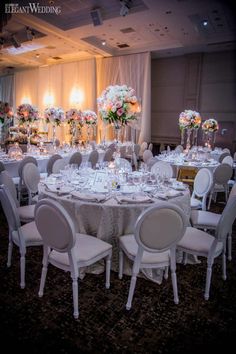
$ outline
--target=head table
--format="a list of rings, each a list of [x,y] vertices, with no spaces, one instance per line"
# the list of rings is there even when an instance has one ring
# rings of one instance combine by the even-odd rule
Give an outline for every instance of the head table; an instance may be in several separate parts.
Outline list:
[[[177,183],[174,179],[167,183],[151,184],[150,175],[140,172],[124,173],[120,182],[117,177],[106,170],[99,171],[87,169],[67,173],[67,178],[65,172],[61,175],[53,175],[40,183],[39,188],[40,199],[45,197],[54,199],[58,201],[64,206],[71,216],[75,225],[76,231],[85,234],[90,234],[110,243],[113,247],[112,269],[118,271],[118,239],[121,235],[133,233],[136,220],[143,210],[152,205],[158,204],[164,201],[168,201],[177,205],[183,210],[188,217],[190,216],[190,195],[188,187]],[[150,271],[145,274],[153,280],[157,281],[161,280]],[[130,274],[131,266],[127,263],[125,267],[125,273]],[[94,271],[98,273],[104,268],[98,265]],[[140,181],[139,184],[134,185],[131,180],[135,178]],[[99,183],[99,179],[103,179],[103,184]]]

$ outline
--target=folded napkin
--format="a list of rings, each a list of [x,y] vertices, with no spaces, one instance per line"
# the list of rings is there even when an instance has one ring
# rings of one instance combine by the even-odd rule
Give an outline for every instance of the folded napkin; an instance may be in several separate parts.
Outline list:
[[[94,202],[101,202],[106,200],[106,196],[104,194],[94,193],[85,193],[77,191],[73,191],[69,194],[71,194],[71,196],[77,199],[85,201]]]
[[[66,186],[62,186],[47,184],[49,185],[45,184],[45,190],[49,192],[55,193],[59,195],[65,195],[70,193],[73,189],[72,187]]]
[[[131,196],[116,196],[116,201],[120,204],[133,204],[148,203],[152,203],[153,201],[150,197],[146,196],[134,195],[133,197]]]
[[[166,200],[180,196],[184,195],[182,194],[184,193],[174,190],[169,190],[165,192],[163,191],[164,192],[159,192],[155,193],[154,197],[155,196],[157,198]]]

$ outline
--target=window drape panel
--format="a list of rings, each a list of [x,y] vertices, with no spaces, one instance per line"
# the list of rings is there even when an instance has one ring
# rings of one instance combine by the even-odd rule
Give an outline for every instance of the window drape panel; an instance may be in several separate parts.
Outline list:
[[[4,102],[8,102],[12,107],[14,104],[14,76],[12,75],[6,75],[8,76],[4,76],[0,77],[0,101]]]

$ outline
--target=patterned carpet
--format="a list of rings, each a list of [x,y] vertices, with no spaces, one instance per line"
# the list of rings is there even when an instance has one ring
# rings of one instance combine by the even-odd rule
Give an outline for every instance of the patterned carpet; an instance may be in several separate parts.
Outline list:
[[[236,332],[236,245],[233,237],[233,260],[227,263],[227,281],[222,281],[220,260],[214,265],[210,300],[206,302],[203,297],[206,269],[206,263],[204,259],[199,265],[186,265],[178,264],[177,271],[179,294],[180,301],[179,305],[174,305],[170,277],[160,285],[155,284],[145,279],[138,279],[132,309],[127,312],[125,308],[130,280],[129,276],[124,276],[123,280],[119,280],[116,273],[112,272],[111,277],[111,288],[107,291],[104,286],[104,275],[87,275],[80,283],[79,297],[80,307],[80,318],[76,322],[73,318],[71,280],[70,275],[50,266],[44,295],[41,299],[37,295],[41,270],[42,251],[40,247],[27,250],[26,275],[26,288],[21,290],[19,284],[19,256],[18,249],[14,247],[12,267],[8,269],[6,265],[7,253],[7,234],[8,230],[4,216],[0,213],[0,281],[1,285],[0,296],[0,328],[1,346],[6,345],[9,352],[17,345],[17,351],[22,350],[32,353],[181,353],[203,353],[210,349],[227,350],[234,340]],[[220,212],[224,205],[213,205],[212,210]],[[233,236],[236,236],[236,224]]]

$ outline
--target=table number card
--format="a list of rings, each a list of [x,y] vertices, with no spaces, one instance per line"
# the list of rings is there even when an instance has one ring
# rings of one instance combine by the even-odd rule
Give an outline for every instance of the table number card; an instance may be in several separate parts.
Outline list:
[[[107,182],[107,177],[108,179],[107,173],[103,171],[96,171],[94,178],[93,187],[93,189],[99,189],[97,190],[103,189]]]

